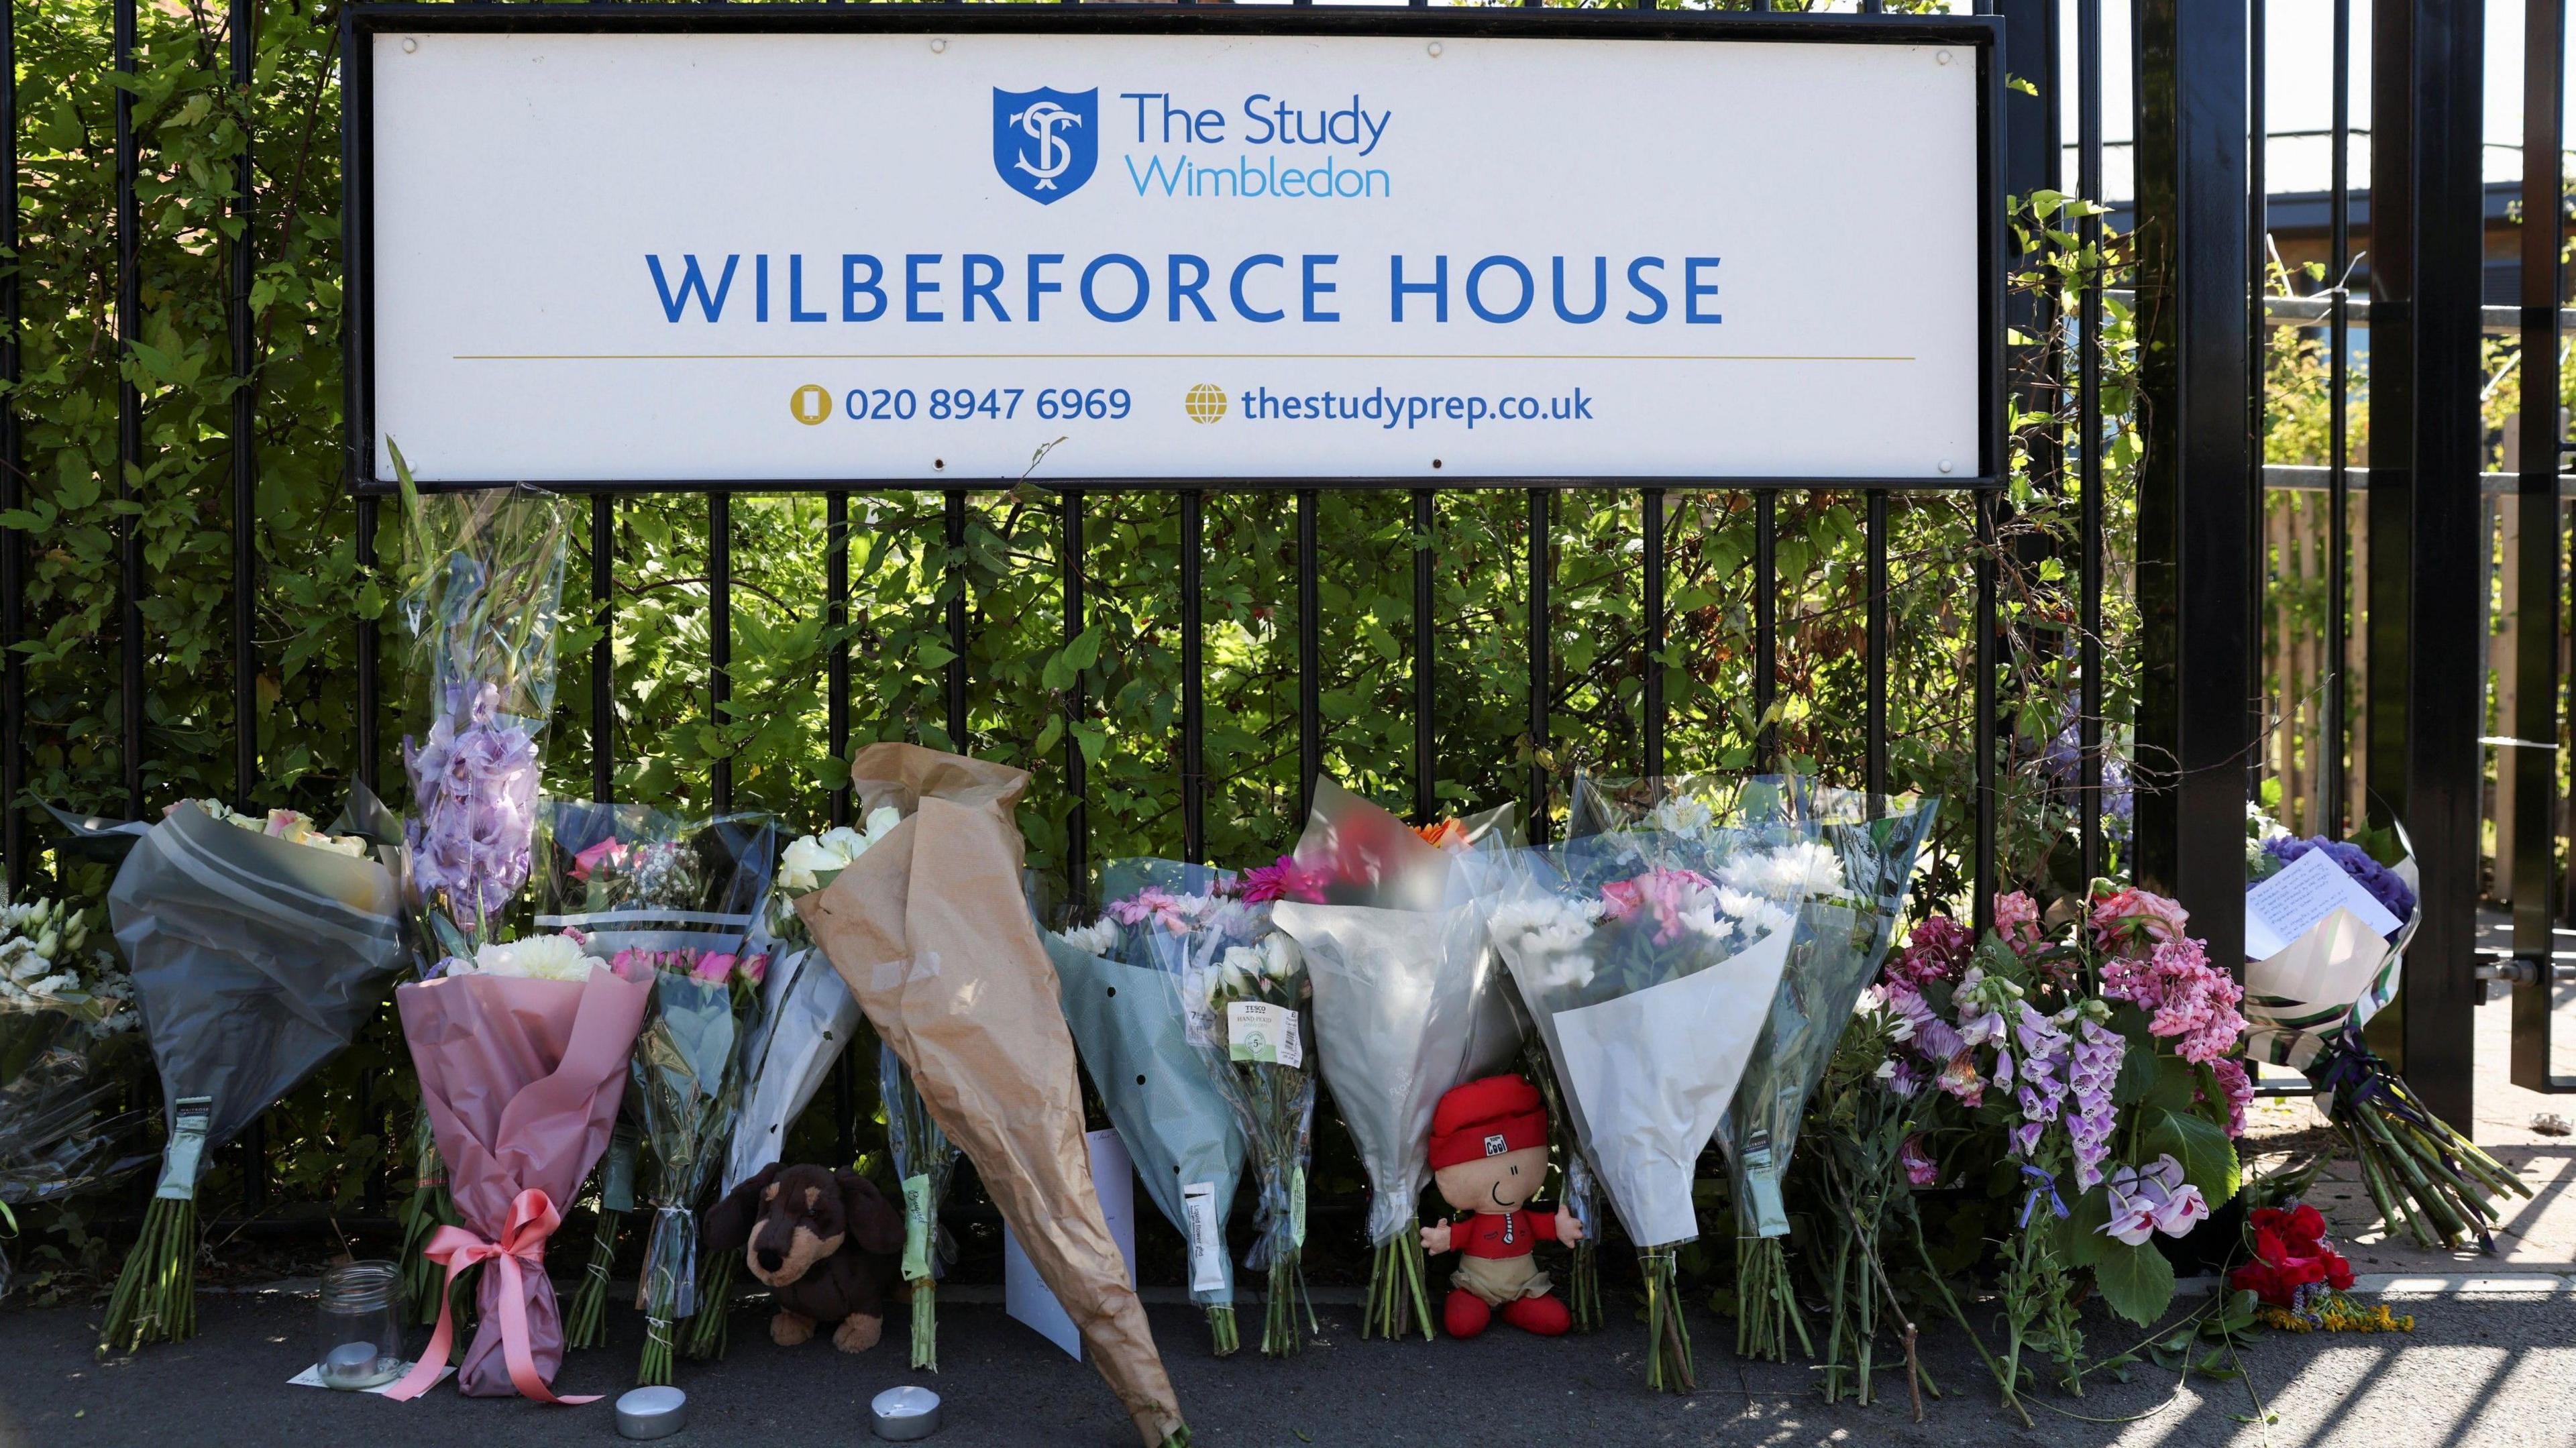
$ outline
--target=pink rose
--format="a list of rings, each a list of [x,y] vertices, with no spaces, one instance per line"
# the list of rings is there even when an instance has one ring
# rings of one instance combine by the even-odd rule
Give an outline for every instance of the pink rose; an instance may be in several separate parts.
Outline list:
[[[652,953],[630,947],[617,952],[609,962],[610,969],[619,979],[634,983],[650,982],[654,978],[655,970]]]
[[[742,963],[740,968],[743,978],[755,986],[764,982],[769,957],[764,953],[752,955]]]
[[[612,866],[622,862],[623,853],[618,841],[612,836],[576,853],[571,874],[575,881],[587,881],[598,866],[604,862]]]
[[[704,982],[721,984],[727,981],[734,968],[736,957],[729,953],[709,953],[700,957],[691,968],[690,973],[693,978]]]

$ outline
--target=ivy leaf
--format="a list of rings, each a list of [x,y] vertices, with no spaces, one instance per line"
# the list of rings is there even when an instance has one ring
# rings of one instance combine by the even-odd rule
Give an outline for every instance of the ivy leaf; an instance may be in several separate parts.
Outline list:
[[[2095,1280],[2107,1305],[2120,1316],[2142,1327],[2157,1320],[2171,1304],[2176,1280],[2172,1265],[2151,1243],[2134,1247],[2105,1238],[2111,1248],[2093,1268]]]

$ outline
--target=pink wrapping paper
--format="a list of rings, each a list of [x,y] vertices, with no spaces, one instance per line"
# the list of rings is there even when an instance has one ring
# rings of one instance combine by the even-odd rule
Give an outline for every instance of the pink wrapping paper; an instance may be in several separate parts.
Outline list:
[[[547,1387],[562,1364],[563,1336],[558,1306],[542,1264],[543,1240],[606,1148],[627,1081],[627,1063],[650,995],[649,983],[623,981],[600,967],[584,983],[465,974],[398,988],[395,997],[463,1229],[446,1229],[431,1254],[455,1270],[473,1259],[489,1263],[478,1288],[479,1326],[457,1377],[464,1395],[552,1397]],[[416,1396],[436,1379],[407,1381],[397,1396]],[[425,1352],[419,1366],[434,1374],[445,1354]],[[436,1348],[443,1348],[449,1327],[443,1311]]]

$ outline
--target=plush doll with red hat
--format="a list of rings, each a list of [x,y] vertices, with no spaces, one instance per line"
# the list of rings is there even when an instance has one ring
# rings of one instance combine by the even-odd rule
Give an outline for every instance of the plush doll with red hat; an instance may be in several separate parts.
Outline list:
[[[1445,1093],[1434,1112],[1429,1156],[1436,1188],[1449,1205],[1469,1215],[1421,1230],[1423,1251],[1434,1256],[1456,1249],[1461,1255],[1443,1311],[1448,1333],[1463,1338],[1482,1334],[1494,1315],[1526,1331],[1552,1337],[1568,1331],[1569,1309],[1550,1294],[1550,1279],[1534,1265],[1533,1244],[1542,1239],[1571,1243],[1582,1239],[1581,1223],[1561,1206],[1551,1217],[1522,1209],[1547,1176],[1548,1122],[1539,1091],[1520,1075],[1500,1075],[1466,1083]]]

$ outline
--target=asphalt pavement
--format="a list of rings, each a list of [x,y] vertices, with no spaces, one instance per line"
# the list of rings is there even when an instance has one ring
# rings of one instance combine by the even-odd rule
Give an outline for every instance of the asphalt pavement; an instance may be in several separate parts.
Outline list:
[[[2419,1322],[2409,1336],[2268,1335],[2242,1353],[2242,1380],[2177,1379],[2144,1366],[2126,1384],[2099,1378],[2080,1399],[2039,1392],[2030,1429],[2003,1411],[1964,1333],[1927,1325],[1923,1359],[1946,1396],[1911,1423],[1898,1373],[1883,1377],[1885,1401],[1867,1408],[1822,1404],[1810,1368],[1738,1361],[1727,1322],[1694,1317],[1702,1388],[1688,1399],[1652,1394],[1643,1385],[1643,1325],[1624,1321],[1597,1335],[1543,1341],[1501,1327],[1475,1341],[1359,1341],[1355,1308],[1323,1307],[1323,1335],[1298,1359],[1268,1362],[1249,1348],[1259,1320],[1247,1314],[1245,1353],[1211,1358],[1201,1317],[1186,1305],[1152,1307],[1152,1323],[1198,1445],[1408,1445],[1501,1448],[1505,1445],[2062,1445],[2431,1448],[2576,1445],[2576,1281],[2531,1277],[2469,1295],[2389,1299]],[[458,1396],[451,1385],[411,1404],[286,1384],[312,1357],[312,1297],[283,1291],[205,1295],[197,1339],[102,1364],[93,1360],[95,1308],[0,1310],[0,1448],[55,1448],[166,1443],[201,1448],[549,1448],[618,1442],[607,1402],[572,1408]],[[944,1303],[939,1374],[907,1371],[899,1322],[875,1351],[844,1356],[820,1341],[785,1350],[768,1341],[765,1309],[738,1308],[728,1360],[680,1366],[693,1420],[671,1448],[866,1444],[868,1398],[899,1382],[931,1385],[947,1402],[938,1448],[1121,1448],[1136,1441],[1102,1382],[991,1304]],[[612,1310],[612,1344],[571,1356],[557,1390],[613,1394],[629,1385],[642,1330],[634,1313]],[[2087,1331],[2098,1354],[2134,1340],[2134,1334],[2094,1317]]]

